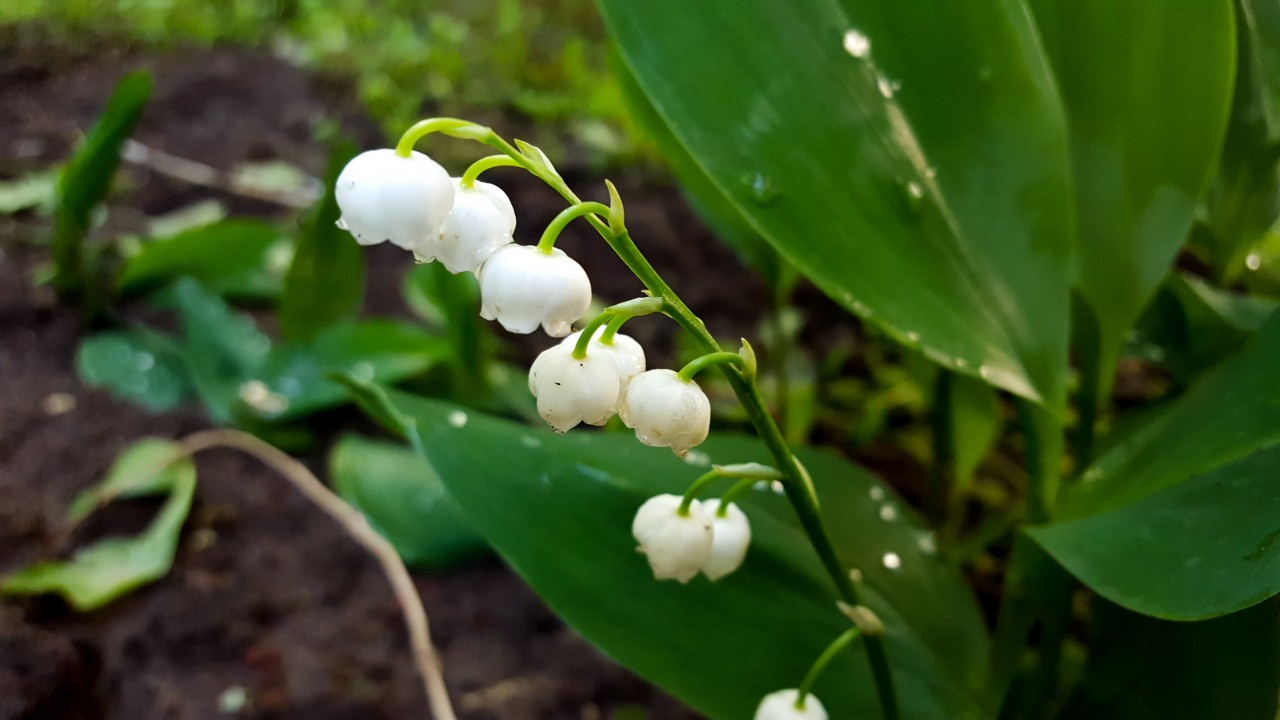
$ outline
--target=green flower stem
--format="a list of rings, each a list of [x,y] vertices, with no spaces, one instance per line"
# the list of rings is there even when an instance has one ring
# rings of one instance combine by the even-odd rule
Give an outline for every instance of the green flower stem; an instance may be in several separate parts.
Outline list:
[[[631,318],[631,316],[619,315],[608,322],[601,337],[601,343],[607,345],[612,345],[616,334],[623,324]]]
[[[690,505],[707,486],[721,479],[740,478],[749,485],[762,480],[772,480],[781,479],[782,475],[777,469],[756,463],[747,463],[734,465],[716,466],[693,482],[684,495],[678,511],[681,516],[687,515]]]
[[[596,202],[581,202],[573,205],[558,214],[548,226],[542,235],[537,245],[537,249],[544,253],[551,253],[556,240],[565,227],[573,220],[579,217],[593,215],[602,215],[607,217],[610,211],[609,206]]]
[[[756,478],[744,478],[729,489],[722,497],[716,514],[720,517],[726,517],[728,508],[740,496],[759,482],[761,481]]]
[[[482,142],[489,136],[494,134],[491,129],[465,120],[453,118],[432,118],[416,123],[404,132],[397,144],[395,151],[397,155],[407,158],[411,156],[413,149],[417,142],[428,134],[440,133],[453,137],[476,140]]]
[[[721,351],[703,355],[691,361],[678,372],[678,377],[685,382],[691,382],[694,376],[699,372],[714,365],[733,365],[741,369],[746,367],[746,360],[737,353]]]
[[[481,173],[496,167],[520,167],[519,163],[507,156],[499,154],[485,157],[476,161],[469,166],[462,176],[461,181],[462,185],[467,188],[472,188]]]
[[[725,367],[724,374],[783,475],[784,488],[804,530],[843,601],[851,605],[863,604],[859,593],[837,553],[821,517],[816,498],[810,487],[807,474],[784,439],[757,386],[739,373],[729,372]],[[597,231],[652,295],[665,301],[664,312],[691,336],[705,354],[724,351],[702,322],[662,278],[639,250],[625,228],[613,229],[597,216],[588,215],[587,220]],[[528,156],[489,129],[487,134],[475,139],[504,153],[555,190],[571,204],[583,202],[553,169],[539,159]],[[881,637],[868,637],[864,643],[885,720],[899,720],[899,710],[891,672]]]
[[[794,706],[798,709],[803,710],[806,697],[811,693],[812,687],[824,669],[838,654],[849,646],[862,634],[858,627],[852,627],[836,638],[823,652],[816,660],[804,678],[798,690],[798,695]]]
[[[645,297],[617,304],[606,309],[590,321],[582,330],[572,354],[575,359],[583,359],[586,355],[590,340],[603,324],[607,327],[601,339],[602,344],[610,345],[618,327],[633,317],[661,312],[665,303],[662,298]]]

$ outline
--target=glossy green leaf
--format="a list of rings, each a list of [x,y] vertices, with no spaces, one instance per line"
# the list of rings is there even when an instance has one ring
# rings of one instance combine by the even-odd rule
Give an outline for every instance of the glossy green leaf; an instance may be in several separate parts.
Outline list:
[[[684,148],[715,185],[780,253],[838,302],[956,371],[973,374],[1060,413],[1067,359],[1069,273],[1073,232],[1067,133],[1060,103],[1029,14],[1017,2],[869,2],[865,0],[747,0],[732,7],[667,0],[600,0],[608,27],[641,88]]]
[[[1185,392],[1144,425],[1126,436],[1095,461],[1077,484],[1068,488],[1059,504],[1059,519],[1071,519],[1119,508],[1140,499],[1178,485],[1189,478],[1241,458],[1280,441],[1280,383],[1276,382],[1275,358],[1280,357],[1280,316],[1273,316],[1242,351],[1204,374]]]
[[[408,565],[446,568],[487,553],[487,544],[470,526],[446,490],[439,477],[421,454],[402,445],[375,441],[349,435],[339,439],[329,458],[330,479],[335,489],[342,498],[365,515],[373,527],[390,541]]]
[[[76,551],[69,561],[40,561],[4,579],[0,591],[15,595],[58,593],[73,607],[81,612],[94,610],[135,589],[163,577],[172,566],[182,526],[190,510],[196,483],[195,467],[189,458],[174,462],[153,477],[148,471],[173,453],[177,447],[169,441],[147,440],[132,445],[118,460],[101,486],[79,499],[72,509],[71,519],[76,520],[84,515],[87,505],[111,497],[166,492],[168,498],[148,527],[136,537],[106,539]]]
[[[335,196],[337,176],[355,153],[350,142],[342,142],[335,147],[331,155],[324,197],[312,212],[298,239],[278,310],[278,317],[283,335],[287,340],[303,342],[311,339],[328,325],[354,316],[360,308],[364,290],[364,251],[347,232],[336,226],[341,214]]]
[[[1184,482],[1120,508],[1076,520],[1029,529],[1030,534],[1077,578],[1106,598],[1126,608],[1152,616],[1180,620],[1220,616],[1257,603],[1280,592],[1280,495],[1275,484],[1280,475],[1280,447],[1271,447],[1197,475]]]
[[[1166,622],[1128,613],[1106,602],[1094,602],[1089,659],[1080,686],[1059,717],[1072,720],[1274,720],[1280,688],[1280,634],[1277,627],[1277,608],[1271,603],[1216,620],[1191,623]]]
[[[119,164],[122,145],[129,137],[151,94],[152,84],[149,74],[139,71],[126,76],[120,81],[94,127],[66,166],[59,181],[57,203],[54,214],[52,231],[52,252],[55,271],[53,284],[61,292],[72,292],[86,281],[84,241],[90,227],[92,210],[105,199]]]
[[[116,396],[132,401],[153,412],[170,411],[195,395],[195,389],[180,346],[167,336],[142,328],[98,333],[83,340],[77,350],[76,367],[80,380],[89,386],[106,389]]]
[[[950,403],[950,427],[957,483],[964,487],[970,483],[979,465],[989,452],[999,436],[1003,421],[998,394],[993,388],[973,378],[958,375],[953,377],[948,399]]]
[[[1234,30],[1230,4],[1221,0],[1130,0],[1028,0],[1066,106],[1071,144],[1079,250],[1075,286],[1093,313],[1098,342],[1090,343],[1098,358],[1082,360],[1085,365],[1095,362],[1101,376],[1097,396],[1107,397],[1113,366],[1124,338],[1169,269],[1188,232],[1199,201],[1211,179],[1226,126],[1234,68]]]
[[[781,496],[766,490],[752,493],[743,501],[753,526],[753,544],[744,568],[717,584],[698,579],[688,586],[654,581],[645,561],[635,553],[629,527],[636,508],[653,493],[679,492],[713,462],[735,462],[763,457],[758,441],[727,437],[707,443],[683,462],[667,451],[640,446],[630,435],[579,431],[563,436],[469,412],[455,406],[394,393],[383,418],[411,417],[406,433],[419,438],[427,456],[473,524],[562,617],[609,654],[713,718],[748,718],[762,694],[795,684],[819,651],[849,623],[834,609],[834,593]],[[956,572],[943,564],[918,519],[878,481],[848,463],[814,452],[804,458],[817,483],[832,530],[845,560],[865,572],[871,603],[888,625],[888,651],[906,718],[980,717],[964,687],[985,654],[985,636],[969,592]],[[817,692],[834,717],[873,716],[879,711],[863,652],[840,655],[818,684]],[[377,405],[376,387],[361,392]],[[769,662],[743,663],[745,657],[767,657]]]
[[[282,246],[282,230],[275,224],[254,220],[234,219],[207,225],[145,243],[137,254],[129,258],[122,270],[116,285],[123,294],[138,294],[185,275],[196,279],[212,291],[225,296],[255,298],[272,297],[280,293],[283,275],[273,266],[273,257]]]

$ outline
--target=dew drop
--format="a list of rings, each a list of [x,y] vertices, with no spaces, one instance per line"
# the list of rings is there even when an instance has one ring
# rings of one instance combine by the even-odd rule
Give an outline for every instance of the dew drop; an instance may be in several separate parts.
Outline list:
[[[1262,262],[1261,254],[1255,253],[1249,253],[1246,258],[1246,265],[1249,270],[1256,271],[1260,269]]]
[[[154,355],[148,352],[141,352],[134,356],[134,365],[136,370],[140,372],[146,372],[152,369],[155,365],[155,359]]]
[[[924,174],[927,178],[932,179],[937,178],[937,168],[930,166],[925,169]]]
[[[778,480],[774,480],[769,484],[769,488],[776,494],[781,495],[785,494],[785,487],[783,483]]]
[[[527,435],[522,437],[522,444],[527,447],[533,449],[540,448],[542,444],[541,440],[533,436]]]
[[[937,550],[936,540],[932,533],[922,533],[917,540],[917,545],[922,554],[929,556],[934,555]]]
[[[748,190],[751,200],[759,206],[766,206],[775,201],[780,194],[772,179],[759,171],[742,176],[741,180]]]
[[[880,94],[886,99],[891,99],[894,94],[894,89],[893,82],[883,75],[878,75],[877,80],[877,84]]]
[[[692,465],[709,466],[711,462],[710,456],[705,452],[697,450],[691,450],[684,458],[685,462]]]
[[[957,358],[952,361],[956,368],[964,368],[968,367],[968,362],[963,358]]]
[[[850,29],[844,34],[843,43],[844,49],[852,56],[856,58],[863,59],[869,55],[871,47],[870,38],[857,29]]]
[[[982,378],[989,380],[993,376],[994,372],[991,368],[984,364],[979,366],[979,373]]]
[[[450,425],[455,428],[461,428],[465,427],[469,419],[467,414],[460,410],[456,410],[449,413],[447,420]]]
[[[375,374],[374,367],[368,361],[362,361],[353,365],[350,372],[356,379],[368,382],[373,380]]]
[[[894,506],[887,504],[880,507],[879,512],[880,519],[886,522],[894,522],[897,518],[897,511]]]
[[[884,567],[890,570],[898,570],[901,566],[901,558],[897,553],[891,552],[886,552],[882,558],[882,563]]]
[[[884,490],[879,486],[872,486],[869,490],[868,494],[871,499],[878,502],[883,500],[885,496]]]
[[[913,331],[909,331],[904,334],[907,340],[912,343],[919,343],[921,338],[920,333]]]

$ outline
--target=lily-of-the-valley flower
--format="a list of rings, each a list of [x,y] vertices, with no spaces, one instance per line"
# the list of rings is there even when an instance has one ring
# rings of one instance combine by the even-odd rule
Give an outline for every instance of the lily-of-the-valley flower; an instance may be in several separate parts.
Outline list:
[[[447,172],[436,162],[422,153],[413,152],[406,158],[389,149],[379,149],[362,153],[351,160],[344,168],[336,181],[336,199],[342,214],[339,224],[351,233],[361,246],[389,242],[405,249],[412,249],[425,240],[436,237],[454,202],[454,185]]]
[[[711,410],[709,399],[695,381],[681,379],[676,372],[668,369],[647,370],[632,378],[627,387],[619,413],[625,425],[635,430],[637,438],[644,444],[657,447],[670,447],[676,455],[684,457],[691,448],[703,442],[709,434]]]
[[[721,499],[711,499],[703,502],[703,508],[713,520],[713,543],[711,553],[702,569],[705,575],[713,582],[737,570],[743,563],[751,541],[751,529],[747,516],[736,504],[731,502],[726,506],[724,515],[719,514]]]
[[[546,253],[536,247],[523,245],[507,245],[500,248],[485,262],[479,273],[481,296],[481,316],[488,320],[496,320],[509,332],[524,334],[533,333],[540,324],[551,337],[562,337],[569,334],[573,325],[586,311],[591,301],[591,285],[587,274],[579,264],[558,248]]]
[[[439,260],[450,273],[476,272],[498,248],[511,243],[515,224],[514,211],[504,192],[495,186],[477,181],[473,187],[466,187],[459,178],[455,178],[453,207],[444,220],[437,235],[425,239],[414,248],[416,259],[425,262]]]
[[[691,501],[685,514],[680,512],[682,496],[665,494],[652,497],[640,507],[633,521],[632,532],[639,545],[638,551],[644,553],[657,580],[673,579],[681,583],[687,583],[704,567],[712,551],[713,537],[712,520],[700,503],[695,500]]]
[[[536,398],[539,414],[557,432],[564,433],[583,422],[594,425],[603,425],[617,412],[625,383],[616,360],[613,354],[593,348],[581,358],[574,358],[574,344],[563,342],[542,352],[532,364],[529,375],[529,388]]]
[[[754,720],[828,720],[828,714],[820,701],[814,695],[809,694],[805,696],[802,706],[797,707],[797,700],[800,692],[796,689],[786,689],[769,694],[763,698],[754,716]]]

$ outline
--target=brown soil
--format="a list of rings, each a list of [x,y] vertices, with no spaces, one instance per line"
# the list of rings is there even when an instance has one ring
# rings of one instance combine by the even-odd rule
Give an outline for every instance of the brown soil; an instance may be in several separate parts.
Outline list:
[[[79,616],[56,600],[0,601],[0,720],[224,718],[218,703],[243,687],[251,702],[238,716],[260,718],[425,718],[427,708],[412,670],[397,608],[376,566],[328,520],[271,473],[243,457],[219,451],[200,457],[197,502],[171,575],[97,612]],[[176,52],[160,55],[99,48],[55,49],[14,40],[0,59],[0,174],[12,176],[63,158],[98,111],[116,79],[135,66],[154,72],[157,90],[136,137],[149,146],[223,168],[246,159],[284,159],[319,174],[326,151],[311,136],[316,118],[334,119],[369,147],[378,136],[342,84],[319,80],[262,54],[229,50]],[[48,255],[25,240],[39,235],[39,218],[0,222],[0,574],[100,535],[129,532],[143,525],[154,506],[128,503],[102,512],[68,544],[57,541],[62,514],[75,493],[98,480],[120,450],[143,435],[175,437],[207,426],[196,411],[153,415],[79,384],[71,360],[84,329],[76,309],[60,306],[47,289],[32,286],[32,272]],[[464,718],[606,718],[629,706],[666,720],[697,717],[601,655],[565,626],[511,573],[494,561],[448,574],[418,577],[455,701]],[[667,184],[626,175],[620,183],[635,235],[651,246],[651,256],[722,336],[754,335],[764,293],[758,280],[711,238]],[[241,214],[278,215],[274,207],[132,171],[134,188],[111,222],[164,212],[213,195]],[[583,258],[604,297],[624,300],[639,288],[618,262],[573,227],[562,246]],[[404,255],[381,247],[371,254],[368,307],[373,314],[403,313],[397,291]],[[517,181],[508,186],[527,229],[545,224],[563,205],[535,184]],[[601,187],[599,175],[569,167],[566,176],[576,187]],[[638,329],[669,349],[670,337],[649,323]],[[694,274],[709,270],[722,282],[688,282]]]

